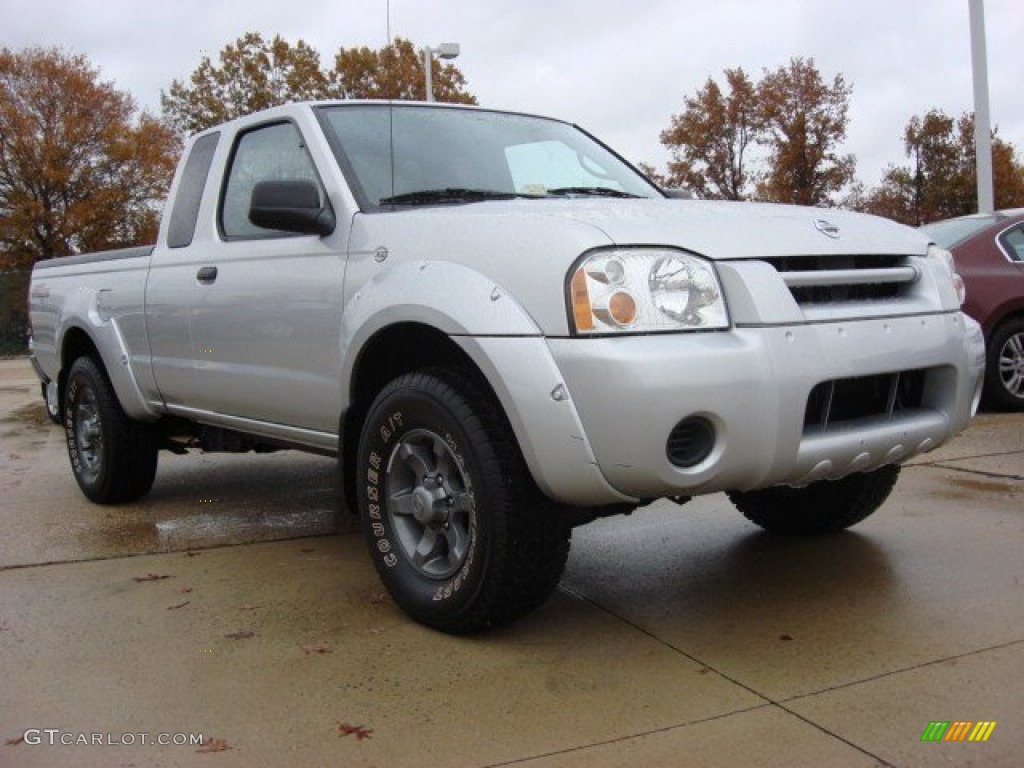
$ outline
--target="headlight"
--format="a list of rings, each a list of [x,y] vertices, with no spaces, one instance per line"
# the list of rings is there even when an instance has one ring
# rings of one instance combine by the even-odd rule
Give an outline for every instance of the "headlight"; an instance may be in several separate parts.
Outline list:
[[[729,328],[729,320],[720,284],[712,263],[682,251],[638,248],[596,251],[584,257],[576,266],[569,278],[569,311],[576,334],[601,334],[619,332],[639,333],[690,330],[715,330]]]
[[[955,261],[951,252],[934,244],[930,244],[926,255],[941,262],[949,275],[960,306],[964,304],[966,296],[966,290],[964,282],[961,276],[956,272]]]

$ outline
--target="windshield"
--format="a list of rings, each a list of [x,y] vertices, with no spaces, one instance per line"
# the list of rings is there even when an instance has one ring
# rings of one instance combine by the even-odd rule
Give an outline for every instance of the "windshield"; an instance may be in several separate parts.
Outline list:
[[[994,216],[973,216],[950,219],[922,225],[921,229],[925,232],[941,247],[949,249],[974,234],[991,225],[996,220]]]
[[[461,203],[521,197],[607,196],[622,197],[663,197],[656,188],[612,152],[573,126],[557,121],[514,114],[438,107],[381,104],[323,107],[318,113],[362,208],[389,206]]]

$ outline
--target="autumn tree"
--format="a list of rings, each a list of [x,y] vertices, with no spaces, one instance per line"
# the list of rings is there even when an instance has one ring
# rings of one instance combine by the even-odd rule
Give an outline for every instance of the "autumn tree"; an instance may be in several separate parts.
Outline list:
[[[670,185],[689,188],[704,198],[738,200],[749,198],[751,182],[755,179],[748,165],[748,151],[762,132],[761,117],[754,84],[741,68],[725,70],[727,93],[710,77],[694,97],[685,98],[685,109],[681,114],[673,116],[670,128],[661,133],[661,143],[671,151],[672,159],[668,167]]]
[[[870,213],[905,223],[913,223],[907,217],[907,199],[905,192],[911,183],[902,177],[897,181],[895,179],[884,181],[879,187],[869,189],[861,182],[855,182],[841,203],[840,207],[852,210]],[[886,177],[898,170],[891,164],[886,171]],[[902,175],[905,169],[900,169],[898,174]]]
[[[337,97],[366,99],[424,100],[426,96],[425,84],[424,51],[415,49],[409,40],[397,37],[394,42],[376,51],[366,47],[340,50],[336,57],[331,77]],[[455,64],[436,61],[432,65],[432,87],[435,100],[445,102],[475,104],[477,99],[465,89],[465,78]]]
[[[915,225],[971,213],[977,210],[976,177],[976,163],[973,114],[965,113],[957,121],[936,108],[921,116],[912,116],[904,131],[904,148],[910,165],[898,166],[890,165],[885,171],[880,185],[867,194],[856,204],[857,208]],[[1014,147],[992,133],[993,173],[996,209],[1024,206],[1024,169],[1017,159]]]
[[[836,75],[830,84],[825,82],[811,59],[795,58],[787,65],[766,73],[757,86],[757,102],[769,152],[768,170],[758,189],[759,197],[772,201],[810,205],[833,204],[836,195],[854,178],[856,164],[854,156],[838,154],[838,148],[845,139],[848,120],[848,101],[852,91],[841,75]]]
[[[907,125],[904,136],[906,152],[912,163],[905,173],[897,168],[888,178],[907,190],[915,225],[931,218],[945,218],[966,210],[970,206],[974,191],[971,187],[971,167],[974,159],[965,158],[956,135],[955,120],[934,109],[923,118],[913,117]]]
[[[332,70],[323,69],[318,52],[300,39],[294,46],[276,35],[269,43],[258,33],[247,33],[220,51],[217,64],[206,55],[190,76],[188,85],[176,80],[161,97],[164,114],[180,133],[189,134],[262,109],[293,101],[339,98],[425,99],[425,78],[422,51],[418,52],[410,41],[399,38],[378,50],[365,47],[338,50]],[[432,69],[435,98],[439,101],[475,103],[475,97],[465,90],[465,78],[455,65],[437,63]]]
[[[786,66],[765,73],[760,81],[754,83],[741,68],[725,70],[726,90],[710,77],[694,97],[686,97],[684,112],[673,117],[670,127],[661,134],[661,142],[673,153],[668,168],[671,183],[688,187],[703,197],[740,200],[755,196],[762,200],[810,205],[835,204],[837,194],[854,179],[855,157],[837,152],[846,135],[848,102],[852,90],[838,74],[830,84],[825,82],[811,59],[796,58]]]
[[[159,207],[173,173],[179,145],[171,129],[147,113],[138,114],[133,98],[100,79],[100,74],[84,57],[69,55],[55,49],[30,48],[18,52],[0,49],[0,268],[26,268],[37,260],[86,251],[152,242],[156,233]]]
[[[659,171],[656,167],[648,163],[641,162],[636,164],[636,168],[650,180],[658,186],[664,189],[671,189],[679,187],[679,182],[675,179],[668,176]]]
[[[997,210],[1024,207],[1024,162],[1018,159],[1015,146],[1002,140],[992,132],[994,205]],[[973,115],[971,115],[971,134],[973,137]]]
[[[267,43],[259,33],[249,32],[220,51],[218,64],[205,55],[189,79],[190,86],[175,79],[167,92],[160,95],[164,114],[180,133],[189,134],[259,110],[296,100],[330,98],[332,91],[327,74],[322,71],[318,52],[300,39],[294,46],[277,36]]]

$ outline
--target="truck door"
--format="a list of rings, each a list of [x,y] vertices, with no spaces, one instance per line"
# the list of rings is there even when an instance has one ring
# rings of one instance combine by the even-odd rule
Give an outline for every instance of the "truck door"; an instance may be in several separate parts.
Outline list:
[[[167,216],[169,220],[161,237],[164,245],[155,249],[146,283],[146,327],[150,353],[150,368],[140,363],[136,372],[147,391],[155,390],[166,405],[178,405],[188,402],[194,383],[194,349],[190,329],[190,311],[197,285],[195,279],[196,267],[191,261],[203,199],[208,194],[207,187],[216,185],[208,179],[220,138],[220,132],[211,132],[197,138],[190,147],[188,156],[174,190],[173,206]],[[151,371],[152,381],[146,375]]]
[[[190,328],[194,359],[194,382],[188,401],[189,408],[279,425],[335,433],[340,409],[340,362],[339,335],[345,260],[342,227],[330,236],[300,235],[263,229],[249,222],[248,215],[253,187],[259,182],[275,180],[314,180],[323,202],[328,199],[298,126],[288,120],[259,126],[238,135],[227,166],[218,213],[219,242],[204,243],[194,267]]]

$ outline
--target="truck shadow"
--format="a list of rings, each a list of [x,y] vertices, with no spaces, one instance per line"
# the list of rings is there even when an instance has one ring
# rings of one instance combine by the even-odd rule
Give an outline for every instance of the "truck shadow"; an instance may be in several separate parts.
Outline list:
[[[899,594],[900,578],[883,540],[854,530],[819,538],[783,537],[752,529],[743,520],[688,520],[684,515],[667,523],[631,532],[621,529],[578,535],[562,585],[563,589],[633,624],[657,631],[664,627],[691,636],[741,635],[746,627],[770,626],[769,634],[788,635],[817,621],[821,616],[884,617],[887,604]]]

